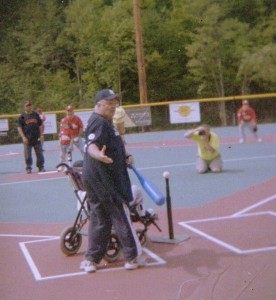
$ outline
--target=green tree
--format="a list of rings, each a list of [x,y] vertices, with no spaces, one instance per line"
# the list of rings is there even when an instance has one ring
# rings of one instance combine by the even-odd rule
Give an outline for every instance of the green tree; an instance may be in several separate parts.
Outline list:
[[[135,57],[135,53],[131,4],[125,1],[116,1],[112,2],[100,1],[79,0],[74,2],[66,9],[66,26],[60,35],[58,41],[59,46],[64,49],[67,54],[65,63],[77,79],[78,83],[80,100],[80,105],[89,106],[89,99],[94,96],[97,90],[103,87],[109,87],[119,91],[128,96],[132,94],[124,92],[128,90],[131,91],[134,85],[128,83],[137,70],[134,70]]]
[[[31,96],[37,104],[45,109],[62,109],[69,103],[78,107],[89,108],[96,91],[106,86],[121,92],[125,103],[139,103],[139,92],[135,45],[133,12],[132,1],[118,0],[14,0],[2,1],[0,7],[0,105],[0,113],[19,112],[21,108],[21,101]],[[267,0],[238,1],[234,0],[141,0],[141,9],[145,60],[147,73],[148,97],[149,101],[221,96],[234,94],[273,91],[275,84],[275,1]],[[220,109],[221,122],[225,123],[224,103]],[[218,108],[209,106],[212,111]]]
[[[262,19],[254,29],[252,29],[249,36],[252,44],[250,51],[244,52],[241,58],[241,62],[238,71],[238,76],[242,82],[242,86],[241,90],[242,94],[247,94],[251,92],[252,86],[263,86],[266,91],[273,91],[276,83],[276,45],[275,41],[276,35],[276,11],[269,16],[269,17]],[[258,43],[255,42],[257,39]]]
[[[186,77],[183,81],[186,72],[187,57],[185,51],[185,45],[188,38],[187,30],[179,30],[183,16],[178,14],[179,10],[172,7],[173,3],[167,2],[146,1],[147,6],[144,6],[142,11],[143,23],[145,58],[147,66],[147,71],[149,98],[156,101],[175,99],[182,99],[191,96],[189,88],[189,82]]]
[[[56,1],[50,0],[46,2],[38,1],[34,3],[29,0],[25,0],[21,5],[18,15],[19,19],[15,24],[14,28],[10,28],[9,36],[7,40],[5,62],[2,66],[1,79],[2,86],[6,81],[5,86],[7,101],[11,105],[16,104],[11,108],[17,107],[17,111],[21,110],[21,102],[26,98],[33,98],[36,104],[43,105],[47,105],[47,109],[51,109],[48,104],[52,103],[48,101],[51,95],[53,103],[57,102],[67,96],[65,92],[60,93],[50,82],[55,82],[55,76],[59,67],[59,57],[60,53],[55,45],[55,41],[62,24],[60,19],[60,15],[56,5]],[[70,85],[66,89],[71,90]],[[59,79],[60,72],[57,76]],[[70,94],[72,95],[72,89]]]
[[[222,29],[223,12],[220,6],[216,4],[212,4],[205,1],[202,6],[197,8],[199,13],[198,15],[199,19],[193,21],[197,23],[195,28],[191,35],[192,43],[186,46],[188,56],[190,57],[188,64],[190,71],[193,76],[195,81],[198,82],[198,94],[205,95],[210,93],[219,96],[225,96],[226,93],[225,88],[225,70],[223,62],[224,58],[223,45],[221,39],[223,34]],[[226,124],[226,120],[225,103],[221,101],[219,109],[222,124]],[[189,7],[190,10],[194,9],[195,3]]]

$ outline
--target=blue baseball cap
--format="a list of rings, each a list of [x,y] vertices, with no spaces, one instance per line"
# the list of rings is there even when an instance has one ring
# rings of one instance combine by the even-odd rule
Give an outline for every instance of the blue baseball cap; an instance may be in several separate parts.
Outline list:
[[[98,91],[95,97],[95,104],[100,101],[103,100],[109,100],[118,99],[118,94],[114,94],[116,93],[112,90],[110,89],[103,89],[99,91]]]

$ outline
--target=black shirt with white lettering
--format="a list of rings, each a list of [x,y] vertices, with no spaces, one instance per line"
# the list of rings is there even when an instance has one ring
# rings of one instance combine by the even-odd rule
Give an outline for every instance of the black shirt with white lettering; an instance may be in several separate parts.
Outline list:
[[[18,124],[22,129],[24,134],[29,141],[29,144],[32,145],[39,143],[40,135],[40,131],[39,127],[42,125],[42,121],[38,113],[34,112],[28,113],[30,114],[23,112],[20,116],[18,120]]]

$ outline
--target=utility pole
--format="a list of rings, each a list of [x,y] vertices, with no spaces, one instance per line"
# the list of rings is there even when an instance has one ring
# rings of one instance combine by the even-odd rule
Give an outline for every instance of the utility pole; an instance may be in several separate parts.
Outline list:
[[[133,0],[133,9],[134,17],[135,29],[136,49],[137,59],[138,69],[139,83],[140,103],[143,104],[148,103],[147,87],[146,78],[146,74],[144,58],[143,42],[142,33],[141,19],[140,4],[140,0]]]

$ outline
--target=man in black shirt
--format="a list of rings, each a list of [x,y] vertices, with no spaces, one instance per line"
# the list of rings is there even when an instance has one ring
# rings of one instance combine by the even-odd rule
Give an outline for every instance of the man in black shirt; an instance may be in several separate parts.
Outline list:
[[[33,147],[37,158],[36,165],[38,168],[39,172],[45,172],[44,165],[45,160],[44,159],[43,151],[42,147],[43,139],[43,132],[42,121],[40,117],[36,112],[32,111],[32,102],[28,100],[24,104],[24,112],[20,116],[18,120],[18,131],[21,137],[24,144],[24,154],[26,167],[26,171],[29,175],[32,171],[32,166],[33,162],[32,157],[32,149]]]
[[[118,102],[118,96],[111,90],[105,89],[98,92],[95,99],[95,109],[90,118],[85,133],[85,138],[86,142],[85,147],[83,170],[83,183],[89,199],[91,212],[89,224],[88,241],[88,249],[85,256],[86,260],[81,263],[80,268],[88,272],[96,272],[96,266],[101,260],[105,254],[113,225],[120,242],[126,263],[125,264],[125,269],[130,270],[135,269],[145,263],[140,258],[142,252],[140,243],[132,226],[128,209],[129,204],[133,199],[130,180],[127,169],[127,164],[134,162],[132,156],[127,154],[125,148],[124,143],[118,132],[114,127],[112,121]]]

